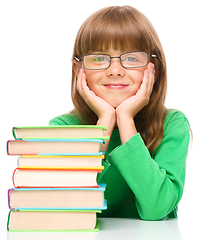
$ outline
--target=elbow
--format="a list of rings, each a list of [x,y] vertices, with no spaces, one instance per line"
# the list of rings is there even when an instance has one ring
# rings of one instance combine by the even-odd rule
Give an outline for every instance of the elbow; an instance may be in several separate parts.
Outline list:
[[[156,214],[157,213],[147,214],[142,216],[141,219],[145,221],[159,221],[173,218],[177,218],[177,211],[178,207],[175,208],[175,209],[170,212],[163,214],[162,213]]]
[[[167,218],[165,217],[172,218],[176,218],[177,216],[176,210],[177,208],[178,201],[173,201],[172,204],[163,202],[163,204],[159,202],[157,203],[159,204],[154,204],[150,203],[149,205],[144,206],[144,208],[137,207],[140,218],[145,221],[157,221]]]
[[[157,214],[156,212],[152,212],[152,213],[141,214],[141,216],[140,216],[142,220],[147,221],[159,221],[166,217],[168,215],[166,214]]]
[[[167,214],[163,211],[157,211],[156,209],[151,211],[146,211],[146,212],[144,211],[140,213],[140,218],[145,221],[157,221],[161,220],[167,216]]]

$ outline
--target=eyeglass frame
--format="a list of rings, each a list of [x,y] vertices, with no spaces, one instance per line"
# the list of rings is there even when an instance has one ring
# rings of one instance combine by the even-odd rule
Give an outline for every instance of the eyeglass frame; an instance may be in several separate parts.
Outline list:
[[[158,58],[157,55],[153,54],[150,54],[150,55],[143,51],[130,51],[132,52],[122,53],[120,56],[116,57],[112,57],[108,54],[98,54],[101,55],[106,55],[110,57],[110,59],[108,67],[102,68],[97,69],[87,68],[84,66],[85,69],[92,70],[101,70],[108,69],[110,66],[112,62],[111,59],[114,58],[118,58],[120,59],[120,63],[123,68],[131,69],[134,68],[138,68],[146,66],[148,63],[148,57],[154,57]],[[146,53],[147,57],[147,63],[141,66],[133,67],[124,67],[121,61],[121,56],[125,54],[131,53],[135,53],[133,52],[139,52]],[[97,55],[95,54],[85,54],[82,59],[80,59],[76,57],[73,58],[78,61],[78,62],[83,61],[84,57],[86,56],[93,55]]]

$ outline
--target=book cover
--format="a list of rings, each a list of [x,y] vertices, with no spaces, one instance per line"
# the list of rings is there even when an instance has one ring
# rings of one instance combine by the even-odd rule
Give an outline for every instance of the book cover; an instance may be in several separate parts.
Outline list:
[[[97,169],[97,168],[102,166],[102,160],[104,159],[104,155],[98,156],[52,156],[44,155],[46,156],[34,155],[20,155],[17,160],[17,164],[19,168],[65,168],[69,167],[74,168],[90,168]]]
[[[98,138],[96,139],[105,137],[104,136],[104,131],[106,131],[107,130],[105,126],[89,125],[51,125],[49,126],[35,126],[17,127],[13,127],[12,131],[15,139],[37,138]]]
[[[105,152],[101,152],[101,144],[102,144],[106,143],[102,140],[100,139],[29,139],[25,140],[11,140],[7,141],[7,154],[10,155],[75,155],[79,156],[86,155],[103,155],[104,153]]]
[[[97,212],[101,213],[101,210],[40,210],[31,210],[15,209],[11,209],[8,215],[7,228],[8,231],[20,232],[35,231],[41,231],[45,232],[50,231],[50,232],[55,231],[98,231],[97,220]]]
[[[9,209],[19,208],[35,209],[33,208],[40,209],[76,209],[98,209],[102,210],[106,209],[107,205],[104,199],[104,192],[107,184],[101,184],[96,188],[14,188],[8,190],[8,203]]]
[[[16,168],[14,171],[12,179],[13,181],[14,188],[40,187],[48,188],[53,187],[59,187],[63,188],[68,187],[98,187],[97,180],[97,174],[102,172],[102,170],[98,169],[34,169]]]

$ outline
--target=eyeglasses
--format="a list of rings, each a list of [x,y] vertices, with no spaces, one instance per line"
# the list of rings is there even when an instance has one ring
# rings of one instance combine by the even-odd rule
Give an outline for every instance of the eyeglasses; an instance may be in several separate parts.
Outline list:
[[[100,70],[109,68],[111,64],[111,59],[115,58],[119,58],[120,60],[121,65],[125,68],[137,68],[145,66],[148,64],[148,57],[158,57],[155,55],[149,55],[145,52],[137,51],[132,52],[124,53],[117,57],[111,57],[110,55],[106,54],[90,54],[84,55],[82,59],[78,59],[77,57],[74,58],[78,61],[83,61],[83,65],[85,69],[96,70]]]

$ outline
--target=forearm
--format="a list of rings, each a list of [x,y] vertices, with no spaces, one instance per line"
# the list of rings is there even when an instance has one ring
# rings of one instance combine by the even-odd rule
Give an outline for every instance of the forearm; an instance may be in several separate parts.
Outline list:
[[[133,137],[133,136],[137,134],[137,132],[134,121],[132,117],[122,116],[118,114],[117,117],[117,125],[119,130],[121,141],[122,145],[123,144]]]
[[[190,127],[188,121],[183,114],[179,112],[175,112],[168,117],[164,126],[164,136],[158,148],[153,152],[151,156],[140,134],[138,133],[124,144],[113,150],[109,155],[109,162],[115,165],[125,180],[135,196],[136,206],[140,217],[145,220],[159,220],[172,212],[177,206],[182,196],[185,179],[186,160],[190,138]]]
[[[162,169],[155,160],[154,161],[150,155],[148,150],[144,144],[139,134],[137,134],[122,146],[119,147],[112,152],[109,156],[111,162],[116,166],[123,177],[135,195],[136,205],[139,214],[142,219],[147,220],[158,220],[164,217],[172,211],[177,205],[181,198],[183,190],[183,186],[182,181],[178,176],[179,172],[176,171],[176,166],[174,165],[172,170],[169,169],[169,166],[164,165]],[[174,164],[176,160],[179,164],[179,160],[177,155],[175,159],[169,159],[169,155],[167,160],[170,164]]]

